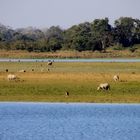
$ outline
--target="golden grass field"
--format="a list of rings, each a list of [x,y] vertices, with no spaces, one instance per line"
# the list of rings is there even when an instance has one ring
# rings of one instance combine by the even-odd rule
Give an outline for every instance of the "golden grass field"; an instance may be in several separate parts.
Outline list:
[[[81,63],[83,62],[70,63],[54,62],[52,66],[48,66],[46,62],[0,62],[0,101],[24,101],[47,102],[82,102],[105,103],[140,103],[140,63]],[[109,91],[97,91],[97,88],[100,83],[104,83],[107,82],[110,84],[111,88]],[[17,75],[20,79],[20,81],[8,81],[6,76],[10,73]],[[120,81],[114,82],[112,77],[117,73],[120,77]],[[24,69],[27,71],[24,73],[17,72],[22,69]],[[67,90],[70,94],[67,98],[65,93]],[[9,70],[9,73],[5,72],[5,68]],[[34,69],[34,71],[31,70]]]
[[[102,53],[98,51],[86,51],[80,52],[72,50],[74,51],[72,51],[68,50],[70,51],[63,51],[65,50],[53,52],[30,52],[18,50],[14,50],[10,51],[9,49],[9,51],[3,50],[0,51],[0,57],[3,58],[20,58],[18,59],[23,58],[135,58],[133,57],[138,58],[140,58],[140,49],[137,49],[136,51],[132,53],[131,51],[127,49],[123,50],[115,50],[110,49],[106,50],[106,52],[102,52]],[[139,46],[137,47],[139,48]]]

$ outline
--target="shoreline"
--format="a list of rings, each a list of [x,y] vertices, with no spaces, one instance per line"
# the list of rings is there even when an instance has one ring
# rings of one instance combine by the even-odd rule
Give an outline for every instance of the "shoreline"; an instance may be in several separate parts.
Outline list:
[[[108,102],[109,103],[104,102],[106,103],[102,102],[98,103],[90,102],[45,102],[41,101],[43,102],[33,101],[28,101],[30,102],[26,101],[0,101],[0,104],[4,104],[2,103],[7,104],[12,104],[10,103],[15,104],[33,104],[37,105],[42,104],[51,104],[49,105],[54,104],[56,105],[57,104],[63,105],[68,104],[75,105],[73,104],[79,105],[77,104],[84,105],[92,105],[90,104],[95,105],[140,105],[140,103],[114,103],[116,102],[112,103]]]
[[[50,61],[63,63],[67,62],[72,63],[85,63],[83,62],[88,63],[115,63],[113,62],[118,63],[116,62],[123,63],[128,63],[135,62],[133,63],[140,62],[140,58],[53,58],[55,59],[51,58],[37,59],[33,58],[35,59],[21,58],[20,59],[14,58],[0,58],[0,62],[16,62],[14,63],[19,62],[41,62],[39,63],[43,62],[47,62]]]

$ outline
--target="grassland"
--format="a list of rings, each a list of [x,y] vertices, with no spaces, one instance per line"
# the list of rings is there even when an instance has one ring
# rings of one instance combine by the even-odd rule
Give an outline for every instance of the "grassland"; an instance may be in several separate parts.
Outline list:
[[[105,103],[140,103],[140,63],[61,63],[55,63],[51,66],[47,66],[47,63],[43,62],[0,62],[0,101],[22,101],[57,102],[82,102]],[[110,91],[97,91],[97,86],[101,83],[105,83],[103,82],[108,82],[111,86]],[[7,78],[8,73],[13,73],[20,77],[20,81],[8,81]],[[120,82],[114,82],[112,78],[114,74],[119,74],[120,78]],[[69,91],[70,95],[69,97],[65,97],[65,91]],[[17,72],[22,69],[24,69],[28,72],[22,73]],[[9,72],[5,72],[5,68],[9,70]],[[34,69],[34,72],[31,70]]]

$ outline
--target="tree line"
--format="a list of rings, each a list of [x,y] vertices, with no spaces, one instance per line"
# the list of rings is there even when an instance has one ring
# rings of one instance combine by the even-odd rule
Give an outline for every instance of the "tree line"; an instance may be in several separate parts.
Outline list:
[[[62,29],[58,26],[53,26],[47,29],[39,29],[31,27],[25,28],[15,29],[15,30],[9,27],[0,24],[0,49],[11,50],[26,50],[30,52],[32,51],[39,52],[47,52],[51,51],[53,52],[59,50],[71,50],[84,51],[89,50],[93,51],[97,50],[100,51],[104,51],[109,47],[117,46],[116,49],[125,48],[129,47],[130,48],[134,48],[132,47],[136,44],[140,44],[140,20],[138,19],[134,19],[130,17],[120,17],[120,18],[114,21],[114,26],[113,26],[109,24],[109,20],[108,18],[100,19],[96,19],[92,22],[85,22],[78,25],[75,25],[67,29]]]

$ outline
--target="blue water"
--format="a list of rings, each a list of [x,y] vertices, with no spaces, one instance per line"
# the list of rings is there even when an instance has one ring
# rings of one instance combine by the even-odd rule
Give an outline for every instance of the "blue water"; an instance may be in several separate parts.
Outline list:
[[[140,140],[140,105],[136,104],[132,105],[122,104],[104,104],[68,103],[0,103],[0,140]]]
[[[85,59],[67,59],[69,58],[63,59],[12,59],[4,58],[0,58],[0,62],[49,62],[47,61],[51,60],[55,62],[140,62],[140,58],[99,58]]]

